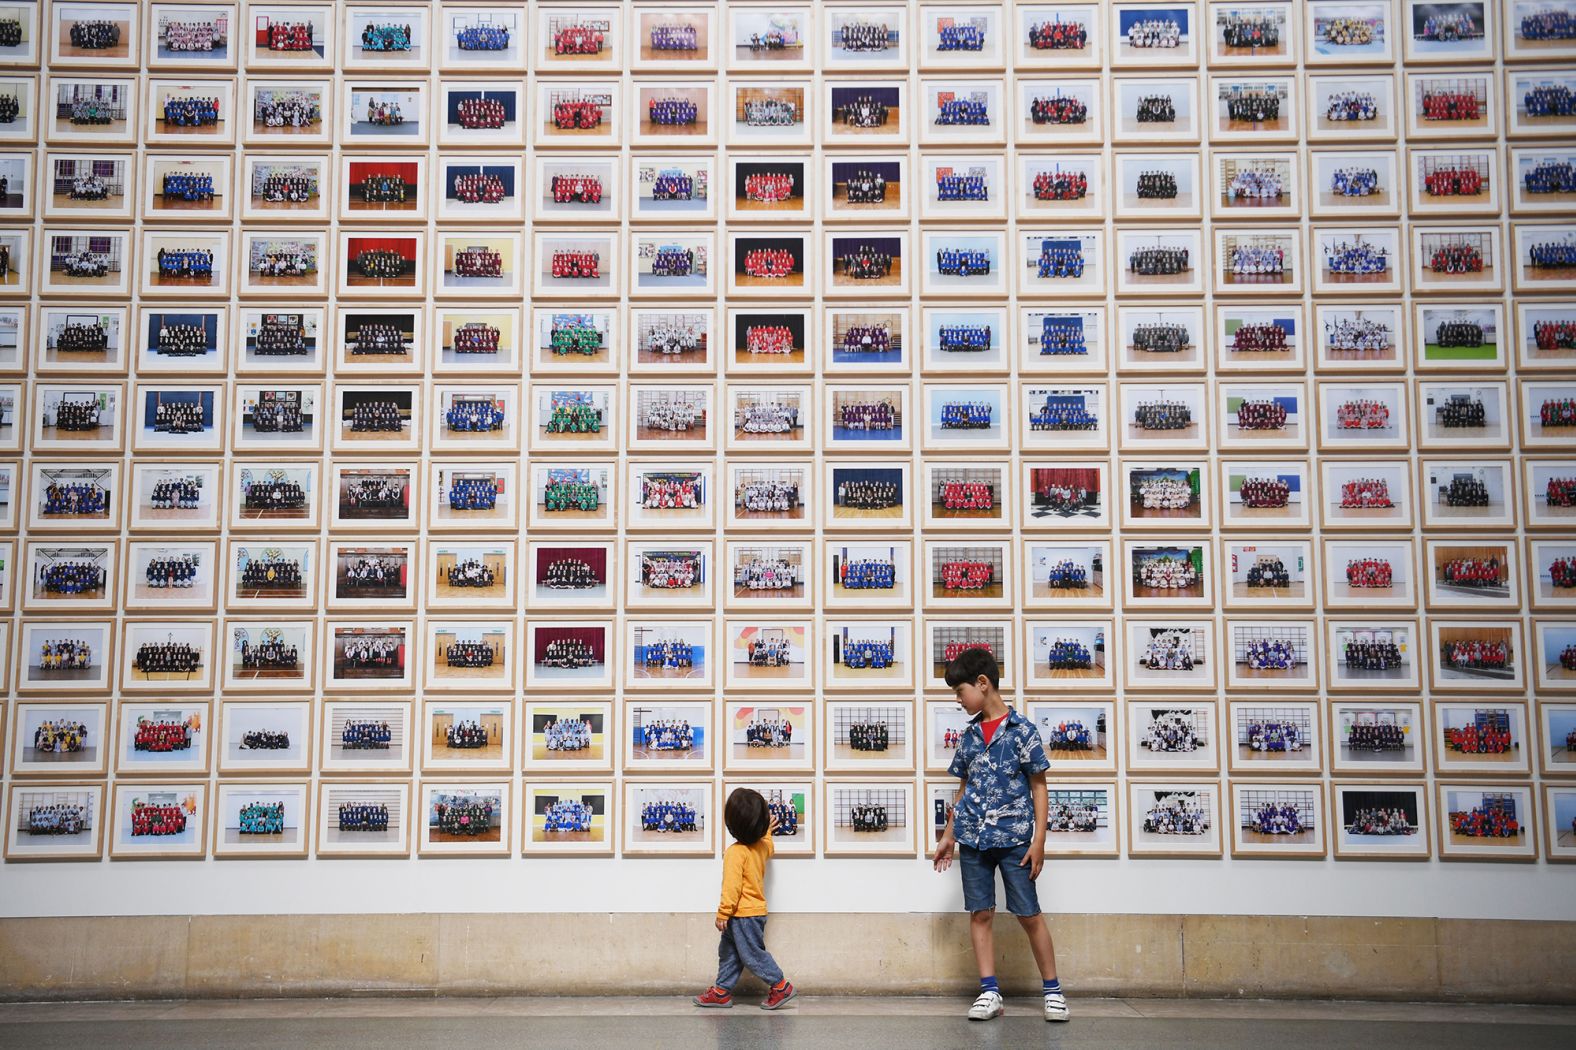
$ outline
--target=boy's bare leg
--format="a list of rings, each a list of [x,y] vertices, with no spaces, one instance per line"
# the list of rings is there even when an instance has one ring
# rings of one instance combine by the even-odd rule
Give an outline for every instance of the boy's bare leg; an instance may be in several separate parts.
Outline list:
[[[973,948],[981,978],[995,976],[993,930],[994,908],[971,913],[970,933]]]
[[[1043,980],[1054,980],[1057,975],[1053,943],[1042,912],[1033,916],[1019,917],[1019,921],[1028,937],[1032,951]],[[975,945],[977,956],[979,951],[979,942],[976,936]]]

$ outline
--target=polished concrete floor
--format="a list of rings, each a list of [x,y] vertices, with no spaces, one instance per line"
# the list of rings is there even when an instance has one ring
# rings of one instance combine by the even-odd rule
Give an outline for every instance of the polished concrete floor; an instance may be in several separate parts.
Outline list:
[[[861,1050],[920,1050],[979,1046],[1017,1050],[1036,1045],[1093,1050],[1208,1050],[1424,1048],[1431,1050],[1535,1050],[1576,1046],[1576,1007],[1253,1001],[1070,998],[1074,1019],[1066,1025],[1045,1023],[1034,997],[1009,997],[1006,1016],[988,1023],[970,1023],[963,1015],[970,999],[803,997],[776,1014],[763,1013],[743,993],[733,1009],[701,1011],[680,997],[646,998],[228,1000],[110,1003],[0,1004],[0,1046],[43,1050],[112,1047],[122,1050],[236,1050],[268,1047],[393,1050],[453,1046],[474,1050],[531,1047],[638,1047],[642,1050],[729,1050],[753,1047],[792,1048],[857,1047]]]

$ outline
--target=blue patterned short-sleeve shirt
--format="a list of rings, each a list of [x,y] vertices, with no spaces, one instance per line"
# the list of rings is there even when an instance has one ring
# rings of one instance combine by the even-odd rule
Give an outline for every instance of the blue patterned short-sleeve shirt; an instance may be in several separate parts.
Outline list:
[[[1017,712],[1012,710],[987,745],[980,727],[981,716],[976,716],[966,727],[948,772],[966,782],[953,816],[953,833],[958,842],[980,850],[1017,846],[1031,842],[1034,835],[1034,812],[1028,777],[1048,770],[1050,765],[1038,731],[1033,724]]]

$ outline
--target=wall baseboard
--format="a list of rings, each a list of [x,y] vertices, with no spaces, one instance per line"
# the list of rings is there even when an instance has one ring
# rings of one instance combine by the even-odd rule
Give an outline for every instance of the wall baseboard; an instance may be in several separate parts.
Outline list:
[[[717,933],[708,914],[471,914],[71,917],[0,919],[0,1000],[366,996],[682,994],[704,987],[714,974]],[[1576,922],[1398,918],[1201,915],[1060,915],[1050,917],[1061,977],[1071,994],[1111,996],[1458,1000],[1576,1004]],[[795,983],[812,994],[967,994],[976,980],[965,914],[799,914],[776,915],[769,924],[768,945]],[[1010,916],[997,917],[998,970],[1008,991],[1033,992],[1039,983],[1025,939]]]

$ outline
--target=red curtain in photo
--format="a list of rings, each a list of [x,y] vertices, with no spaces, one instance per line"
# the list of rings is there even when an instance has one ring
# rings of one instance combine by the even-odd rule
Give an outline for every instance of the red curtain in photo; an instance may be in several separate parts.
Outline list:
[[[414,238],[394,237],[351,237],[348,244],[348,254],[351,259],[363,252],[372,251],[388,251],[397,253],[407,260],[414,261],[417,253],[416,244]]]
[[[582,642],[589,646],[595,660],[600,663],[606,663],[605,650],[606,633],[604,628],[596,627],[554,627],[540,630],[536,633],[533,649],[533,662],[540,664],[544,657],[547,645],[553,641],[569,639]]]
[[[1062,487],[1083,488],[1092,492],[1099,490],[1100,471],[1096,468],[1034,468],[1031,472],[1031,482],[1035,493],[1042,496],[1047,495],[1054,488]]]
[[[584,548],[560,547],[542,549],[538,558],[535,574],[535,583],[542,583],[546,581],[548,568],[553,562],[569,559],[579,560],[589,565],[595,574],[603,580],[607,580],[607,550],[603,548]]]

